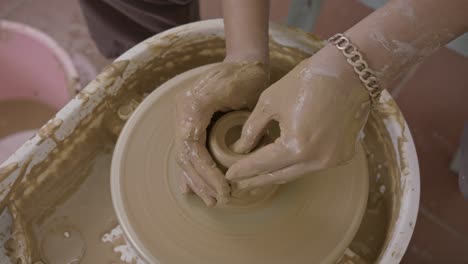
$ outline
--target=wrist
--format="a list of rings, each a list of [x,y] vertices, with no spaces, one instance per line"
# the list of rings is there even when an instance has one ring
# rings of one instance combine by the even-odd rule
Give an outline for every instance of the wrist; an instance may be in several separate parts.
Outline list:
[[[393,81],[401,70],[400,63],[399,61],[394,60],[392,53],[384,46],[379,42],[381,37],[368,37],[373,35],[354,28],[353,28],[343,33],[355,44],[365,57],[365,59],[369,66],[375,73],[378,79],[381,89],[387,89],[389,84]],[[409,60],[409,58],[401,58],[404,60]],[[378,39],[378,41],[372,39]]]
[[[319,63],[324,67],[329,68],[333,68],[336,77],[351,84],[356,84],[360,83],[359,77],[354,71],[351,65],[347,61],[345,56],[332,44],[328,43],[327,45],[320,50],[312,57],[315,63]]]
[[[318,52],[308,59],[309,63],[308,67],[313,68],[317,68],[322,72],[330,77],[336,78],[338,82],[342,84],[342,89],[349,90],[350,88],[357,87],[361,88],[365,90],[365,88],[358,75],[354,70],[352,66],[348,63],[346,58],[333,44],[328,44],[320,50]]]

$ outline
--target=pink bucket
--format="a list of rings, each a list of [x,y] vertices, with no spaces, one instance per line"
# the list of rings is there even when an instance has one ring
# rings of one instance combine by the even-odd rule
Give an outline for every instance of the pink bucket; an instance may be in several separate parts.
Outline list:
[[[72,97],[79,88],[78,75],[67,53],[61,48],[47,35],[26,25],[7,21],[0,21],[0,106],[15,100],[26,100],[41,103],[56,111],[62,108]],[[23,131],[16,131],[0,138],[0,164],[34,133],[38,127]],[[16,110],[14,106],[10,109],[3,109],[0,113],[0,121],[7,120],[7,116]],[[23,122],[20,115],[16,122]],[[8,122],[5,126],[11,126]]]

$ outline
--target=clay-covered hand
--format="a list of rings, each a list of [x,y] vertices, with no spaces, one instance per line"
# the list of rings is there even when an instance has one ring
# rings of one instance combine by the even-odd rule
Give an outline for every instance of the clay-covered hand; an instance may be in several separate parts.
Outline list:
[[[265,128],[270,121],[275,120],[279,122],[281,133],[280,137],[274,142],[252,153],[229,168],[226,177],[241,191],[272,184],[281,184],[294,180],[306,173],[320,170],[345,163],[353,158],[359,134],[367,120],[370,109],[370,102],[368,94],[351,68],[342,70],[329,61],[321,59],[318,54],[302,62],[289,73],[262,93],[256,106],[243,128],[241,137],[233,146],[233,150],[238,153],[247,153],[254,147],[261,137]],[[344,63],[339,67],[350,67]],[[341,56],[336,59],[345,61]]]
[[[206,139],[206,130],[214,113],[220,111],[226,111],[242,109],[253,109],[261,93],[268,84],[268,74],[267,69],[263,64],[254,62],[229,62],[225,61],[199,78],[194,85],[185,90],[177,96],[177,105],[176,122],[177,128],[176,143],[178,164],[182,168],[181,183],[182,192],[186,193],[192,191],[198,195],[208,206],[213,206],[216,202],[225,203],[229,197],[230,189],[224,175],[216,165],[205,145]]]

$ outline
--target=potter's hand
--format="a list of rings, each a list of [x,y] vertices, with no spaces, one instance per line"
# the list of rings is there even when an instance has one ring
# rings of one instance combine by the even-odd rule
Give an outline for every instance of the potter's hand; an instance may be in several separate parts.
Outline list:
[[[328,45],[271,87],[266,90],[244,128],[242,137],[235,147],[238,152],[248,152],[258,139],[263,128],[270,119],[279,120],[282,136],[274,143],[231,166],[226,176],[230,180],[237,181],[240,188],[248,189],[257,186],[288,181],[296,178],[304,173],[342,164],[353,156],[356,139],[367,118],[369,107],[368,99],[363,86],[340,52],[335,47]],[[344,33],[364,55],[368,65],[376,74],[381,88],[385,89],[400,76],[455,38],[465,33],[468,28],[468,21],[465,14],[468,7],[468,0],[441,1],[433,0],[424,1],[408,0],[406,1],[391,1],[355,25]],[[445,19],[433,19],[434,15]],[[408,9],[412,12],[401,12]]]
[[[177,96],[177,104],[176,123],[178,132],[176,136],[177,156],[178,164],[183,170],[183,175],[181,175],[182,191],[186,193],[192,190],[209,206],[215,205],[216,201],[221,203],[226,202],[229,196],[230,188],[223,174],[216,165],[205,146],[206,136],[206,129],[209,124],[213,114],[218,111],[224,111],[253,108],[259,96],[268,84],[268,76],[266,68],[262,63],[252,62],[224,62],[214,69],[203,75],[193,85]]]
[[[271,120],[278,120],[282,134],[275,142],[260,149],[234,164],[227,172],[226,177],[240,190],[246,190],[270,184],[281,184],[295,179],[306,173],[340,165],[352,159],[355,152],[355,147],[358,136],[368,117],[370,106],[368,93],[350,67],[346,63],[341,54],[335,53],[336,60],[343,60],[335,65],[331,56],[316,55],[304,61],[279,81],[268,88],[263,92],[253,112],[243,127],[242,136],[233,146],[234,151],[240,153],[247,153],[254,147],[262,135],[262,131]]]
[[[206,136],[206,129],[213,114],[218,111],[224,111],[248,108],[253,108],[259,96],[266,86],[268,81],[268,75],[266,69],[263,65],[268,65],[269,58],[268,41],[268,0],[251,1],[247,0],[223,0],[224,23],[226,36],[226,59],[220,66],[201,77],[195,85],[182,93],[177,99],[177,128],[178,134],[176,138],[178,163],[184,172],[181,178],[183,192],[193,191],[209,206],[214,205],[216,201],[221,203],[226,202],[230,189],[228,184],[223,174],[216,166],[205,146]]]

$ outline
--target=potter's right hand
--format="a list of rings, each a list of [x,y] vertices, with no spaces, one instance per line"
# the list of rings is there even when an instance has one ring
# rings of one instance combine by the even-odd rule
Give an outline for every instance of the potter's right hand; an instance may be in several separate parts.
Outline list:
[[[282,184],[296,179],[308,173],[341,165],[349,161],[353,158],[360,132],[367,120],[370,109],[370,102],[368,93],[357,76],[337,49],[332,46],[327,46],[310,58],[302,62],[286,75],[263,92],[256,107],[243,127],[241,138],[233,146],[233,150],[242,154],[251,151],[261,137],[266,126],[272,120],[278,121],[281,130],[280,137],[273,143],[261,148],[233,164],[226,173],[226,177],[240,191],[247,191],[251,189],[274,184]]]
[[[209,206],[213,206],[216,202],[225,203],[229,196],[230,189],[224,175],[216,165],[205,146],[206,138],[206,129],[209,124],[214,113],[220,111],[226,111],[244,109],[253,109],[262,91],[266,88],[268,81],[268,75],[266,67],[262,63],[248,62],[231,62],[225,61],[199,78],[195,83],[177,96],[176,131],[177,162],[184,172],[181,176],[181,184],[182,192],[186,193],[193,191]]]

